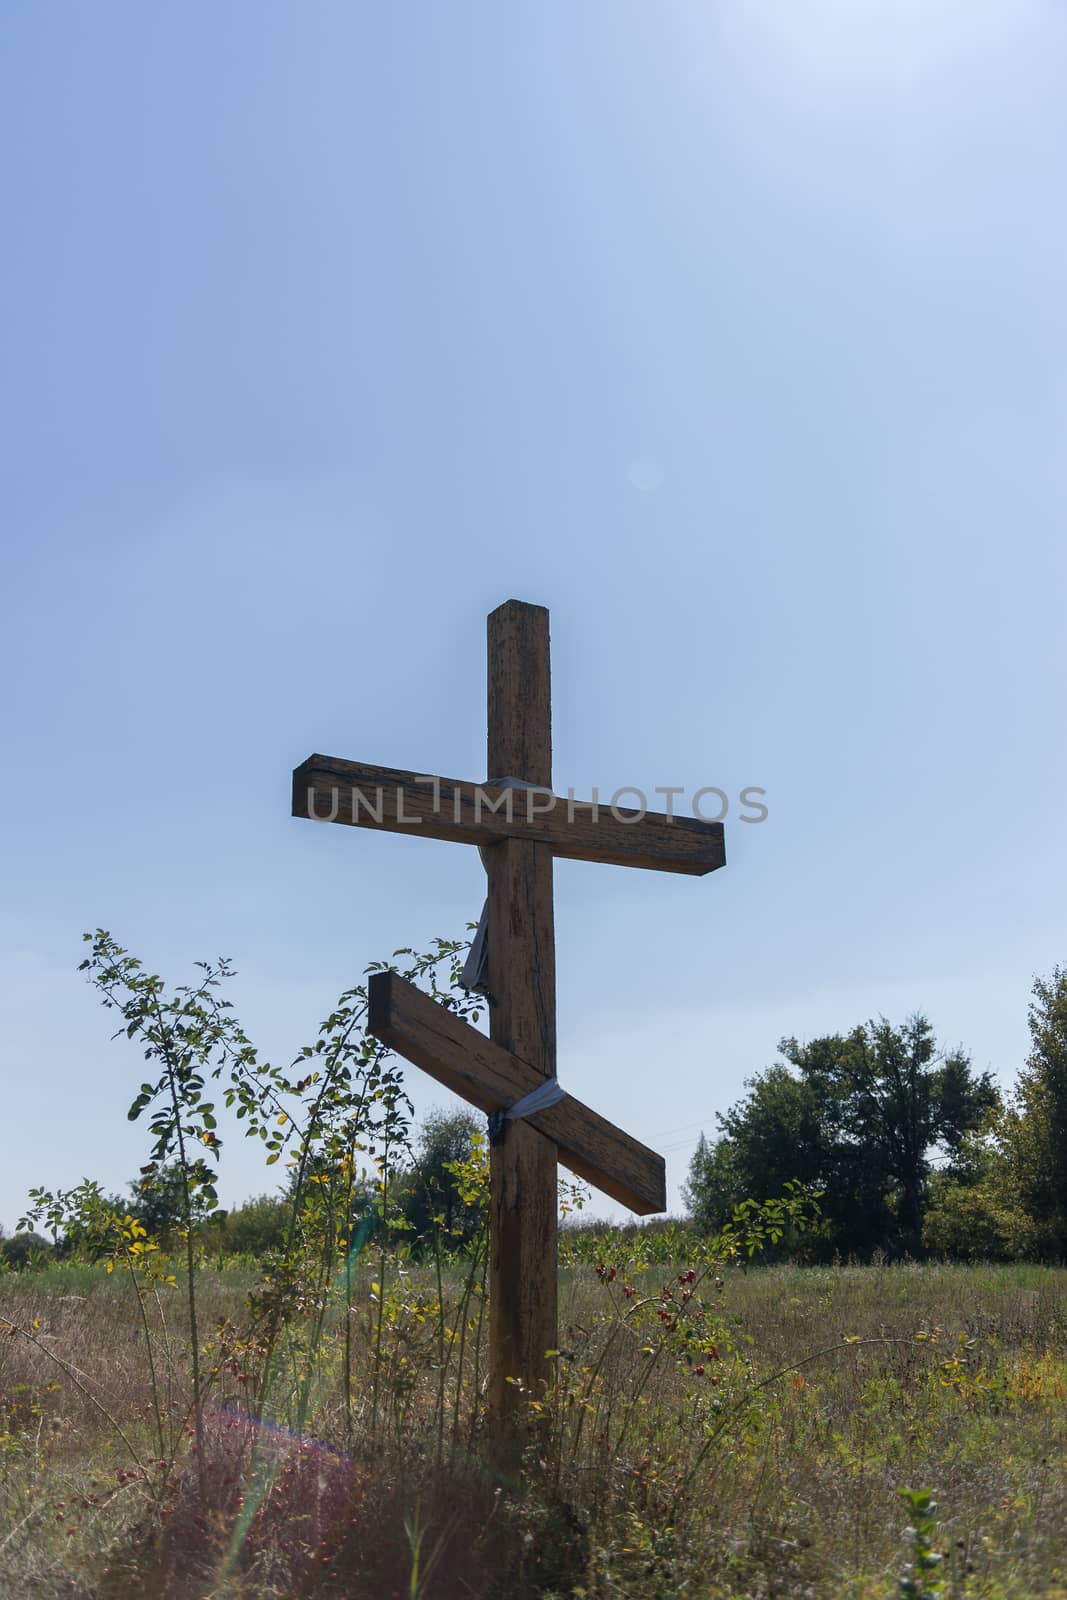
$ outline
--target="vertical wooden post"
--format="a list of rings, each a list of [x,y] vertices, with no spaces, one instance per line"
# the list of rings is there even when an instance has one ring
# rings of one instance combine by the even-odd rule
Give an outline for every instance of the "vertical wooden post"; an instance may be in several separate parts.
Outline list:
[[[557,1346],[557,1150],[554,1144],[521,1120],[507,1124],[503,1142],[491,1150],[490,1362],[489,1399],[497,1454],[512,1459],[524,1431],[528,1399],[510,1379],[519,1379],[529,1394],[540,1396],[551,1372],[545,1352]],[[486,851],[489,908],[488,978],[491,1038],[550,1077],[556,1071],[556,1001],[551,846],[513,838]],[[549,629],[547,609],[511,600],[488,617],[488,779],[512,777],[549,788],[552,782]],[[521,791],[516,792],[515,805],[526,804]]]

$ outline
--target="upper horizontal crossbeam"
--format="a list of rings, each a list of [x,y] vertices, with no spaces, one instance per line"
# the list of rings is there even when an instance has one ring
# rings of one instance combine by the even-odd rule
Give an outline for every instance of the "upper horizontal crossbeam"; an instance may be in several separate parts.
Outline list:
[[[503,788],[382,767],[316,754],[294,770],[292,811],[295,816],[487,846],[512,837],[549,845],[558,857],[702,876],[725,864],[724,831],[721,823],[557,796],[546,789]]]

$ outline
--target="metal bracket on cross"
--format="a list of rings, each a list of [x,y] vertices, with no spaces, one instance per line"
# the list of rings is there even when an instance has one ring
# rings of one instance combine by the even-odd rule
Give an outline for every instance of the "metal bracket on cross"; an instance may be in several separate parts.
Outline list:
[[[465,964],[460,975],[460,983],[469,992],[487,995],[489,901],[486,897]],[[514,777],[507,777],[486,780],[486,786],[506,790],[529,790],[543,787]],[[483,865],[487,867],[485,846],[478,848]],[[502,1136],[502,1126],[498,1131],[498,1137]]]
[[[508,1108],[492,1111],[487,1115],[489,1140],[491,1147],[502,1143],[507,1120],[518,1120],[548,1109],[567,1097],[557,1077],[553,1075]]]

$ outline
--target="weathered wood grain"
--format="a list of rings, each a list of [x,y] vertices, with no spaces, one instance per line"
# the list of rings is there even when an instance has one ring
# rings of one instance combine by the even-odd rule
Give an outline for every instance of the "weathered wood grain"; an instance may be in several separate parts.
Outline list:
[[[548,612],[512,599],[488,617],[488,776],[535,784],[533,792],[443,778],[321,755],[310,756],[293,774],[293,815],[480,845],[488,877],[487,980],[491,1036],[490,1040],[392,973],[377,974],[370,982],[370,1030],[423,1070],[487,1112],[507,1108],[555,1072],[556,1048],[553,863],[555,856],[700,876],[725,865],[723,826],[692,817],[612,807],[611,797],[585,802],[553,794]],[[491,1146],[489,1413],[493,1451],[502,1470],[517,1469],[531,1415],[526,1399],[540,1395],[552,1374],[547,1353],[557,1347],[557,1160],[642,1216],[666,1209],[664,1164],[661,1158],[569,1095],[545,1111],[505,1124],[504,1137]]]
[[[553,856],[690,875],[704,875],[725,865],[724,825],[695,818],[617,807],[619,817],[612,814],[607,797],[596,804],[556,796],[546,811],[552,784],[544,784],[545,793],[513,790],[314,754],[293,771],[292,815],[484,846],[510,838],[548,846]],[[501,751],[494,751],[488,767],[490,776],[528,778],[501,760]]]
[[[386,971],[372,976],[369,985],[369,1030],[414,1065],[485,1113],[507,1108],[537,1087],[543,1078],[530,1064],[490,1039],[398,975]],[[640,1143],[569,1093],[555,1105],[523,1120],[557,1146],[559,1162],[639,1215],[659,1214],[666,1209],[665,1164],[662,1156]]]
[[[490,1344],[489,1402],[501,1461],[508,1461],[529,1415],[521,1390],[510,1379],[518,1378],[530,1396],[540,1397],[551,1378],[549,1351],[558,1348],[557,1299],[557,1151],[554,1143],[520,1120],[506,1125],[505,1139],[490,1150]],[[556,1049],[555,959],[551,846],[528,835],[505,837],[484,853],[488,880],[488,982],[492,1041],[522,1058],[541,1079],[555,1074]],[[519,778],[551,791],[552,773],[548,610],[512,600],[493,611],[487,621],[487,770],[491,776]]]

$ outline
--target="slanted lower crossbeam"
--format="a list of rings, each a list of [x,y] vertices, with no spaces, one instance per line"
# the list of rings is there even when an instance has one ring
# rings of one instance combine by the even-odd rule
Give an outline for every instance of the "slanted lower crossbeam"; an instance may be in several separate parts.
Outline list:
[[[386,971],[370,977],[368,1030],[406,1059],[485,1113],[506,1110],[544,1082],[543,1076],[513,1053],[500,1046],[395,973]],[[666,1210],[665,1165],[663,1157],[640,1143],[568,1093],[557,1104],[527,1116],[528,1125],[557,1145],[559,1161],[571,1171],[641,1216]]]

